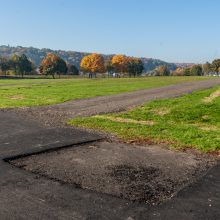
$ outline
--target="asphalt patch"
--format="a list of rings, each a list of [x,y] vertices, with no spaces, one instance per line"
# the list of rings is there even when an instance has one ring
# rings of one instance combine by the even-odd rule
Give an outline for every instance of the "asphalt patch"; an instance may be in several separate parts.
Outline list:
[[[9,161],[12,164],[23,169],[59,182],[71,185],[74,187],[106,194],[136,202],[143,202],[150,205],[156,205],[170,198],[186,185],[195,181],[211,166],[213,161],[208,158],[201,157],[181,152],[175,152],[156,146],[139,146],[117,143],[109,143],[105,141],[100,141],[75,146],[68,148],[25,157]]]
[[[125,165],[119,165],[117,166],[113,166],[107,167],[110,171],[109,175],[116,180],[119,185],[121,185],[122,189],[123,189],[120,196],[128,199],[134,201],[142,201],[148,203],[155,203],[160,194],[161,190],[165,192],[165,188],[159,185],[155,180],[155,178],[161,175],[161,173],[160,169],[153,167],[136,167]]]

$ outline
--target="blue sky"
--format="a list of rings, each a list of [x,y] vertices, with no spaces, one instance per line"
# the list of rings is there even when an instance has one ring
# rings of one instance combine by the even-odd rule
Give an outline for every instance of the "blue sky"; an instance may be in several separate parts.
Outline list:
[[[148,57],[156,58],[172,62],[206,62],[220,57],[220,0],[35,0],[0,0],[0,44],[15,46],[19,45],[24,46],[31,46],[39,48],[45,48],[104,53],[110,54],[117,53],[133,56]]]

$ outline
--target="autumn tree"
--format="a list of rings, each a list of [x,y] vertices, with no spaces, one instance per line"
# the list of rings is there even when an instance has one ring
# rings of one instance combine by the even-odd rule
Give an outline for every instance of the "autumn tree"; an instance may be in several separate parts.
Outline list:
[[[127,73],[128,71],[129,58],[123,55],[115,55],[114,57],[113,55],[112,61],[112,65],[114,68],[116,72],[121,73]]]
[[[168,67],[166,66],[160,66],[156,68],[155,71],[156,75],[159,76],[169,76],[170,75],[170,71]]]
[[[172,72],[172,75],[175,76],[183,76],[184,74],[184,68],[178,67],[180,68],[178,68]]]
[[[85,73],[89,73],[89,78],[96,77],[96,73],[104,73],[105,71],[104,59],[102,55],[94,53],[95,54],[88,55],[82,58],[80,65],[81,70]]]
[[[128,59],[128,65],[127,69],[128,69],[129,76],[132,76],[133,74],[134,77],[139,75],[143,72],[144,68],[144,66],[142,60],[138,58],[130,57]]]
[[[50,53],[46,55],[46,56],[42,61],[40,65],[40,73],[47,75],[52,75],[53,78],[55,78],[55,74],[58,74],[60,78],[60,74],[66,74],[67,70],[67,66],[65,61],[57,55]]]

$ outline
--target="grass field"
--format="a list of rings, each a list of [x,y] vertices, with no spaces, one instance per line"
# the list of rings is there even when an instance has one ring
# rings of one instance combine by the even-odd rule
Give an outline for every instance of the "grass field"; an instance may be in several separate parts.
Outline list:
[[[177,98],[153,101],[140,107],[134,109],[127,112],[84,118],[79,118],[69,121],[70,124],[99,130],[109,132],[126,141],[133,142],[142,142],[165,143],[177,148],[181,148],[192,147],[205,152],[220,151],[220,87],[197,92]]]
[[[49,82],[53,81],[53,79],[0,79],[0,85],[8,85],[10,84],[21,85],[36,83]]]
[[[29,106],[33,106],[46,105],[60,103],[70,100],[84,98],[109,95],[138,90],[143,89],[147,89],[175,84],[184,82],[201,80],[208,79],[208,77],[146,77],[144,78],[132,78],[110,79],[96,79],[92,80],[86,79],[28,79],[23,80],[21,79],[15,80],[17,79],[6,80],[4,79],[0,80],[0,108],[22,107]]]

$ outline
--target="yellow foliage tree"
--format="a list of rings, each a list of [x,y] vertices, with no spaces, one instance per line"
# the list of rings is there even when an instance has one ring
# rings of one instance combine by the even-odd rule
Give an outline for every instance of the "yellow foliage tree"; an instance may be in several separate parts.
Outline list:
[[[129,58],[124,55],[115,55],[114,57],[113,55],[112,62],[112,66],[113,66],[115,71],[120,73],[124,73],[128,72]]]
[[[103,56],[99,54],[93,53],[95,54],[88,55],[84,57],[81,61],[80,66],[81,70],[85,73],[89,73],[89,78],[92,78],[94,74],[95,77],[96,75],[96,73],[104,73],[105,71],[105,65]]]
[[[177,76],[183,76],[185,74],[184,69],[179,67],[180,68],[177,68],[174,72],[173,70],[172,75]]]

